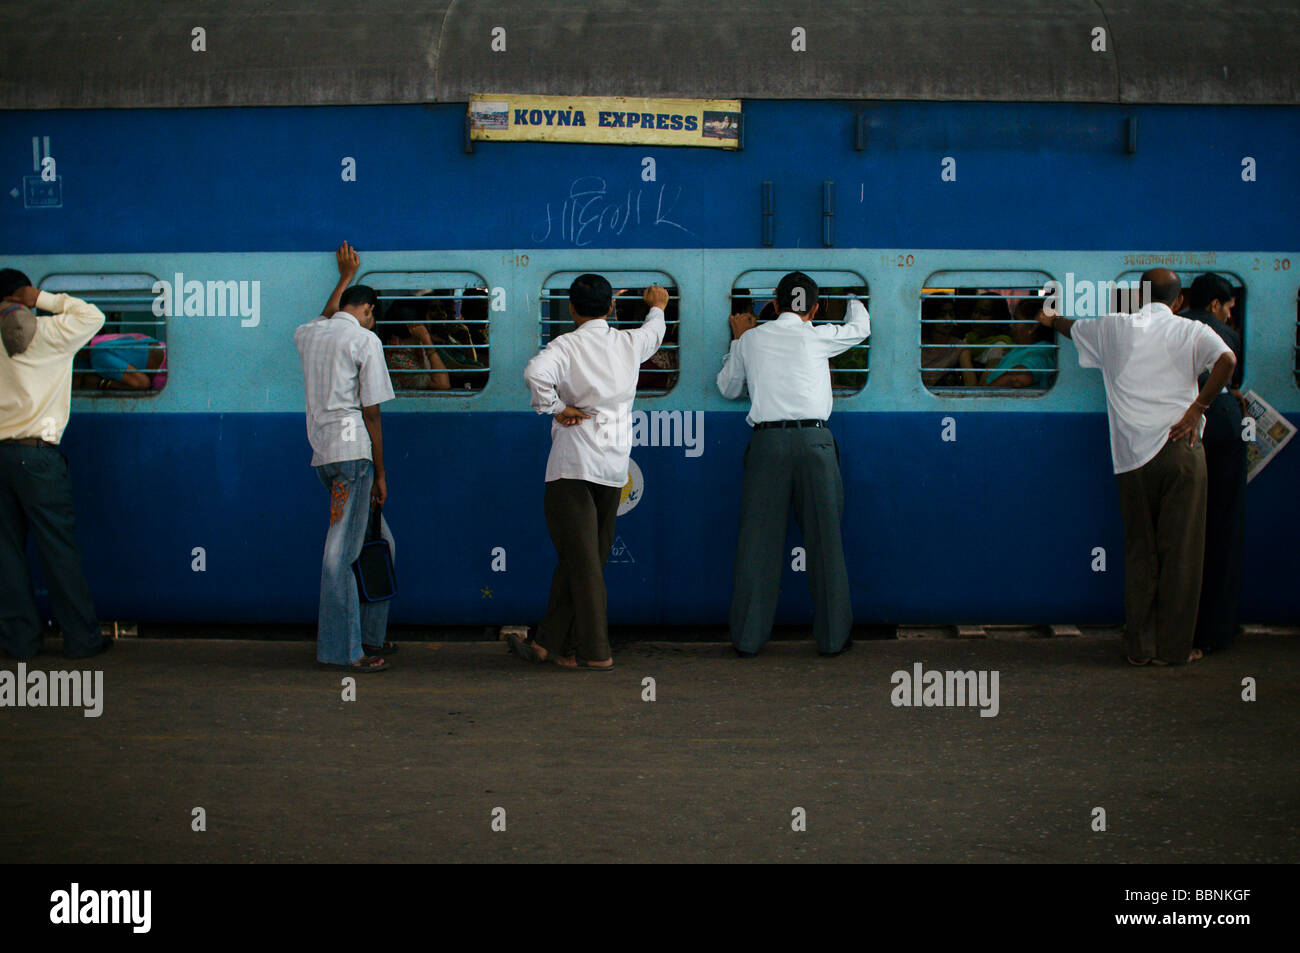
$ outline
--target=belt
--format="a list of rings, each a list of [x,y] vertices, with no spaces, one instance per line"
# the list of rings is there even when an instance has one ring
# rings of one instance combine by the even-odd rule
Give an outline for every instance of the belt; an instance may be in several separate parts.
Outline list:
[[[31,437],[33,438],[12,438],[0,440],[0,445],[16,445],[37,447],[38,446],[46,446],[52,448],[57,448],[57,444],[46,441],[40,438]]]
[[[796,420],[774,421],[761,422],[754,425],[754,430],[760,430],[772,428],[821,428],[826,426],[825,421],[813,419],[807,419],[803,420]]]

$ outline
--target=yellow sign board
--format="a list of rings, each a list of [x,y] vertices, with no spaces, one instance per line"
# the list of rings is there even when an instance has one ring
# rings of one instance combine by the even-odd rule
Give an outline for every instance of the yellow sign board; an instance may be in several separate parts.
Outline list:
[[[535,141],[717,147],[738,149],[742,107],[739,100],[666,99],[611,97],[516,96],[503,94],[473,96],[468,107],[473,140]]]

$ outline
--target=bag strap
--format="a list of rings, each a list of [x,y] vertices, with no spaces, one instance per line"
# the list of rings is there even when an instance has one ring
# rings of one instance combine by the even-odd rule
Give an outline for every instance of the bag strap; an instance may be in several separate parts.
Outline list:
[[[366,534],[366,541],[379,540],[383,539],[382,532],[382,504],[376,504],[372,506]]]

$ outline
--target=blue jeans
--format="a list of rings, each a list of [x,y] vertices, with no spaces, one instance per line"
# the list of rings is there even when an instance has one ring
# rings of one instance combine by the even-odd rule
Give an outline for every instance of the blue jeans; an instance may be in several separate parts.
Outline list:
[[[326,538],[322,566],[318,629],[318,661],[333,664],[353,664],[363,656],[362,645],[381,646],[385,643],[389,601],[361,604],[352,565],[360,555],[370,514],[370,497],[374,476],[373,463],[368,460],[349,460],[316,467],[319,479],[330,492],[330,527]],[[386,520],[381,517],[381,534],[388,542],[395,561],[395,545]]]

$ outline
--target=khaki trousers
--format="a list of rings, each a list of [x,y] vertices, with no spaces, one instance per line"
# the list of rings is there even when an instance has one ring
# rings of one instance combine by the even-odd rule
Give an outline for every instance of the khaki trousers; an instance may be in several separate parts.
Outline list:
[[[607,601],[603,570],[611,551],[621,489],[574,479],[560,479],[546,482],[544,501],[546,523],[558,557],[545,616],[538,627],[536,639],[549,653],[564,656],[575,654],[588,661],[603,661],[611,657],[607,621]]]
[[[1134,659],[1154,658],[1172,664],[1185,664],[1193,645],[1201,586],[1206,516],[1207,476],[1205,453],[1199,438],[1190,443],[1185,439],[1168,441],[1155,458],[1140,468],[1117,475],[1120,504],[1125,528],[1125,637],[1127,654]]]

